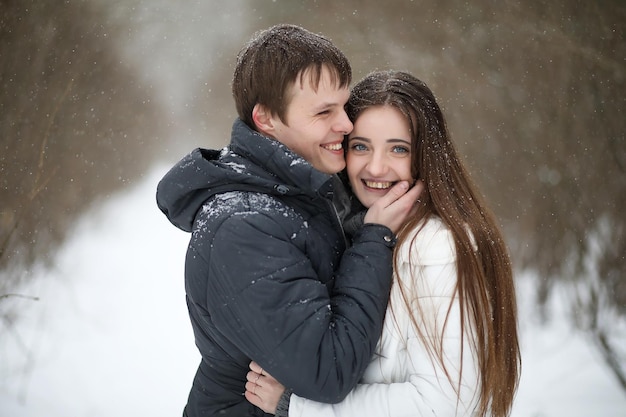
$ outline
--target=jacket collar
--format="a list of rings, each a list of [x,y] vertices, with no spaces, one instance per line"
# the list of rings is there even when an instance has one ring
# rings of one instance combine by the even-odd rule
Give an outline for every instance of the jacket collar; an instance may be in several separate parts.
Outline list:
[[[333,175],[323,173],[314,168],[310,163],[277,140],[265,136],[253,130],[238,118],[233,125],[231,139],[230,150],[249,160],[255,165],[262,167],[279,181],[289,187],[294,187],[307,194],[316,194],[328,197],[332,195],[334,183]]]

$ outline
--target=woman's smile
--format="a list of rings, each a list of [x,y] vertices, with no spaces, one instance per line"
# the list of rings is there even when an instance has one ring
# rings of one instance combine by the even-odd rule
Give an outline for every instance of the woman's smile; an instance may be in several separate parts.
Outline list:
[[[346,155],[347,171],[353,192],[365,207],[369,207],[377,200],[386,194],[393,185],[402,180],[407,180],[413,184],[411,165],[411,138],[408,122],[402,113],[394,107],[386,105],[372,107],[362,112],[354,123],[354,128],[348,139],[348,147]]]

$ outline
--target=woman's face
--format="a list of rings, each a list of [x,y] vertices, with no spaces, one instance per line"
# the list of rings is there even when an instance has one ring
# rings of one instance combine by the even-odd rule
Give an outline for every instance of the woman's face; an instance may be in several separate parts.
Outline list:
[[[363,111],[354,123],[354,128],[348,138],[348,147],[346,155],[347,172],[354,193],[364,206],[368,208],[378,199],[386,194],[395,183],[401,180],[408,180],[412,185],[413,181],[411,174],[411,139],[408,120],[399,110],[390,106],[376,106]]]

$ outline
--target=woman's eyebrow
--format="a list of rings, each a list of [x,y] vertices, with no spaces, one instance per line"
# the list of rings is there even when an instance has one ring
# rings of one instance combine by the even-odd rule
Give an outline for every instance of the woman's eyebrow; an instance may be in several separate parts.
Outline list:
[[[387,139],[387,142],[390,143],[402,143],[410,145],[411,142],[406,140],[406,139],[395,138],[394,138]]]
[[[355,136],[348,139],[348,142],[350,142],[354,140],[358,140],[370,143],[371,141],[371,140],[365,137],[357,136]]]
[[[397,138],[390,138],[385,140],[385,142],[390,143],[401,143],[405,144],[410,145],[411,142],[405,139]],[[366,142],[371,143],[371,139],[365,137],[359,136],[355,136],[350,138],[349,138],[348,142],[350,142],[354,140],[358,140]]]

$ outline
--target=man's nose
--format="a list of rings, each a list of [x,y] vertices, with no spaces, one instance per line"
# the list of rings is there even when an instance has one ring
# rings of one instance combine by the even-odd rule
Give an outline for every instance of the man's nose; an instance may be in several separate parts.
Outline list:
[[[342,111],[337,120],[335,126],[335,131],[343,133],[345,135],[349,134],[353,129],[353,124],[350,120],[345,111]]]

